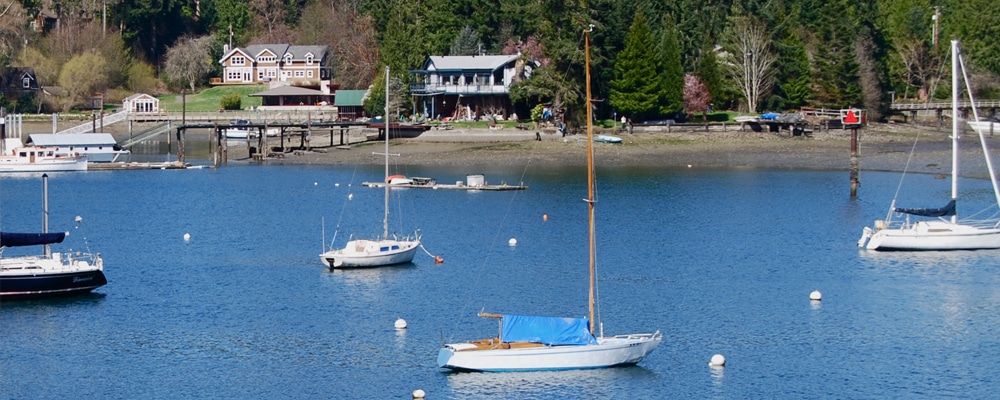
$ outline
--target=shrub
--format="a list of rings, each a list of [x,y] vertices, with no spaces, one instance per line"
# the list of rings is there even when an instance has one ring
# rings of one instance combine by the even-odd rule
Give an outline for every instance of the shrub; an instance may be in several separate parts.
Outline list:
[[[241,103],[242,97],[238,94],[234,93],[225,96],[221,98],[220,103],[222,109],[229,110],[241,110]]]

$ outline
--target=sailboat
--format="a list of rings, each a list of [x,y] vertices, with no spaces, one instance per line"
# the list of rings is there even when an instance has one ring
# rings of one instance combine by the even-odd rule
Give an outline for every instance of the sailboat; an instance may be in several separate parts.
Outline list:
[[[589,34],[593,28],[591,24],[585,31],[586,76],[587,94],[587,135],[588,189],[589,235],[590,260],[589,318],[571,318],[496,314],[479,312],[478,316],[500,319],[500,337],[461,343],[445,344],[439,351],[437,362],[440,367],[454,370],[491,372],[514,371],[544,371],[601,368],[637,364],[656,348],[663,338],[661,332],[619,335],[607,337],[603,335],[603,327],[599,337],[594,335],[595,278],[595,244],[594,207],[596,203],[594,194],[593,139],[589,59]]]
[[[66,232],[48,233],[48,175],[43,173],[43,228],[41,233],[22,233],[0,232],[0,300],[61,296],[87,293],[108,283],[103,272],[103,260],[99,254],[76,252],[59,253],[51,251],[50,245],[63,242]],[[22,246],[44,246],[43,254],[8,257],[2,257],[3,248]]]
[[[873,227],[865,227],[857,246],[871,250],[921,251],[932,250],[971,250],[1000,248],[1000,219],[988,219],[980,220],[958,219],[956,208],[958,198],[959,152],[958,146],[961,125],[958,105],[960,96],[960,71],[963,77],[965,72],[960,53],[958,41],[954,39],[951,43],[952,59],[952,153],[951,200],[942,208],[905,208],[895,207],[895,198],[890,206],[890,210],[885,220],[876,220]],[[1000,206],[1000,194],[985,139],[983,129],[977,129],[989,172],[997,205]],[[906,217],[901,221],[892,220],[896,213]],[[929,218],[911,222],[911,216]],[[969,95],[973,105],[975,104],[970,90]]]
[[[420,238],[418,233],[404,237],[390,236],[388,228],[390,185],[385,185],[384,191],[384,209],[383,232],[380,237],[373,239],[350,239],[343,248],[324,251],[320,256],[322,263],[331,269],[346,268],[362,268],[386,266],[411,262],[420,244]],[[389,68],[386,66],[386,91],[384,140],[385,148],[383,153],[372,153],[385,156],[385,178],[389,177],[389,117]]]

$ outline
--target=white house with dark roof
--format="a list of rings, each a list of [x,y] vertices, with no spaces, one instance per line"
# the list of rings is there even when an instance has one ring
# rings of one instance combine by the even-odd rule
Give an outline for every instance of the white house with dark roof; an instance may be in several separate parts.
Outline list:
[[[422,69],[411,71],[415,78],[411,88],[411,93],[415,98],[418,112],[435,117],[439,116],[457,119],[477,119],[486,115],[497,115],[508,118],[513,109],[509,96],[511,85],[522,80],[529,78],[534,68],[538,67],[537,63],[519,55],[437,56],[430,56],[424,63]]]
[[[297,86],[318,88],[320,90],[329,91],[328,85],[331,78],[331,69],[328,65],[328,47],[317,45],[261,44],[234,48],[226,52],[218,62],[224,67],[221,79],[213,79],[213,84],[258,84],[280,82]]]

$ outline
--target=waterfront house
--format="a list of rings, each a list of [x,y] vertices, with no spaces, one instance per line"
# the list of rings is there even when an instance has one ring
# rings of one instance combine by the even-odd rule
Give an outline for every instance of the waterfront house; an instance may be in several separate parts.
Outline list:
[[[510,118],[514,108],[509,96],[511,85],[530,77],[532,70],[538,67],[538,63],[517,54],[512,55],[436,56],[428,57],[421,69],[412,71],[414,82],[411,86],[411,93],[414,97],[415,111],[435,118],[439,117],[457,120],[474,120],[489,116],[497,116],[503,119]]]
[[[15,97],[26,92],[34,92],[39,90],[40,88],[37,78],[35,75],[33,68],[23,67],[0,67],[0,92],[11,97]]]
[[[217,85],[240,84],[262,84],[282,81],[286,85],[314,88],[329,93],[328,85],[331,78],[331,71],[327,46],[313,45],[260,44],[243,47],[237,47],[225,52],[219,62],[223,67],[222,78],[212,78],[211,83]]]

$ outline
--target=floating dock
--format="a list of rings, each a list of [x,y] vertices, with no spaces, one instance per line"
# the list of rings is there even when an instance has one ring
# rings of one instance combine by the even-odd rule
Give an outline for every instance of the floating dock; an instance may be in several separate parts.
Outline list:
[[[362,185],[366,187],[383,188],[388,185],[389,187],[408,188],[443,189],[452,190],[481,191],[495,191],[526,190],[528,186],[520,185],[510,185],[504,182],[498,185],[492,185],[487,183],[483,175],[477,174],[467,175],[466,182],[458,181],[454,184],[438,184],[435,179],[427,178],[420,178],[416,177],[408,179],[400,175],[396,175],[389,177],[389,182],[363,182]]]

